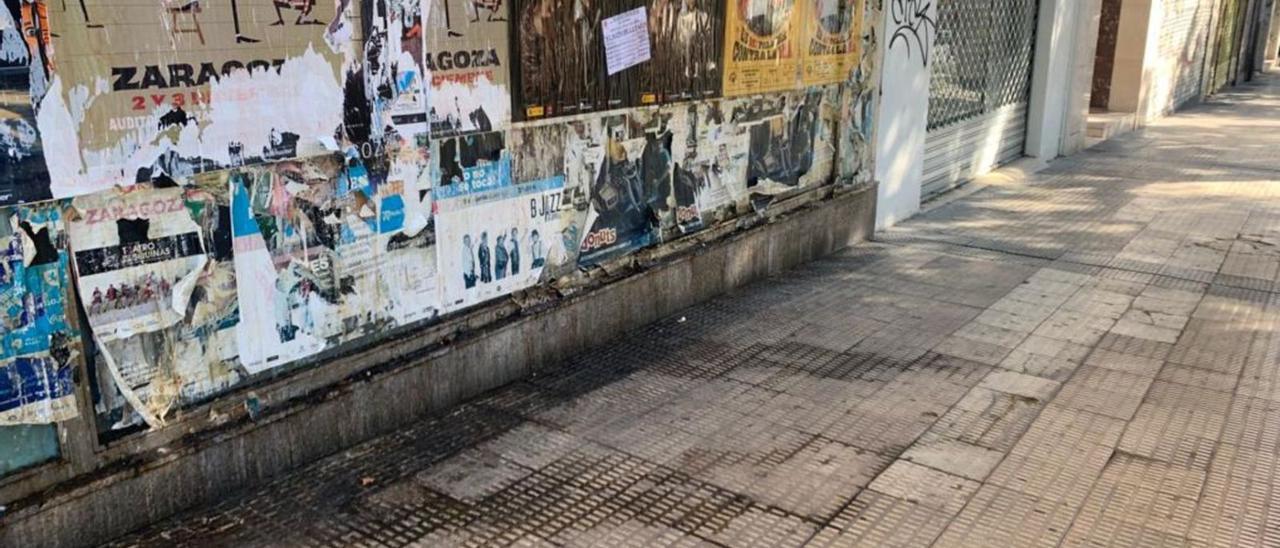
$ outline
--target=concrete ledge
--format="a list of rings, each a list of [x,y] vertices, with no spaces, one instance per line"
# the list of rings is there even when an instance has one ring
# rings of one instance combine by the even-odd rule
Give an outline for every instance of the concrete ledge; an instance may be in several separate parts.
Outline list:
[[[474,322],[484,326],[468,333],[456,326],[423,328],[308,371],[300,371],[259,390],[274,393],[261,415],[251,418],[244,414],[206,423],[187,423],[166,434],[167,443],[151,449],[155,442],[117,448],[118,454],[99,470],[11,504],[12,511],[0,521],[0,546],[77,546],[100,542],[194,506],[222,498],[281,473],[444,410],[474,396],[561,363],[564,358],[744,284],[776,274],[868,238],[874,227],[876,188],[871,185],[803,205],[763,224],[657,260],[639,270],[532,312],[512,314],[510,306],[480,311],[457,323]],[[240,391],[225,402],[194,410],[192,415],[225,413],[244,400]],[[440,329],[454,329],[456,338],[441,334]]]

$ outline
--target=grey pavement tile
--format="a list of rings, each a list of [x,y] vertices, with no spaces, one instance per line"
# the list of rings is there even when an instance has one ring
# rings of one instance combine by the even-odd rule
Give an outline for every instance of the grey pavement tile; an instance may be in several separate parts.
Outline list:
[[[1062,304],[1061,309],[1087,315],[1104,317],[1112,319],[1119,319],[1133,302],[1134,298],[1127,294],[1091,287],[1087,287],[1080,290]]]
[[[531,469],[521,466],[494,453],[476,448],[472,448],[417,474],[415,480],[421,485],[460,500],[474,503],[498,492],[532,473]]]
[[[1239,380],[1236,376],[1204,369],[1172,363],[1166,363],[1160,370],[1155,380],[1225,392],[1230,392],[1234,391]]]
[[[1012,347],[975,340],[960,336],[952,336],[933,347],[933,351],[942,354],[989,365],[998,365],[1013,351]]]
[[[1272,401],[1245,397],[1234,398],[1228,414],[1220,440],[1223,443],[1260,451],[1280,454],[1280,404]]]
[[[1086,346],[1092,346],[1102,339],[1108,329],[1113,329],[1116,322],[1108,318],[1100,316],[1088,316],[1075,312],[1065,310],[1056,312],[1049,317],[1034,331],[1035,335],[1056,339]]]
[[[821,322],[806,319],[787,340],[820,347],[840,352],[846,351],[866,338],[875,334],[887,327],[888,323],[868,318],[849,318],[838,322],[829,321]]]
[[[1052,402],[1064,406],[1125,420],[1130,419],[1142,401],[1144,395],[1152,382],[1152,378],[1091,366],[1082,366],[1062,388]]]
[[[1224,546],[1258,548],[1280,546],[1280,488],[1276,487],[1274,463],[1260,466],[1252,462],[1241,463],[1239,450],[1228,446],[1222,446],[1212,464],[1187,535],[1198,546]]]
[[[979,387],[975,387],[944,415],[936,421],[920,439],[921,443],[942,440],[953,440],[988,448],[1002,453],[1008,452],[1036,418],[1046,403],[1041,401]]]
[[[1168,409],[1185,410],[1192,410],[1209,415],[1224,416],[1228,413],[1232,399],[1232,395],[1208,387],[1187,385],[1162,381],[1155,381],[1151,385],[1144,402]]]
[[[1173,344],[1147,339],[1132,337],[1115,333],[1109,333],[1098,342],[1096,349],[1146,358],[1159,361],[1167,359],[1173,349]]]
[[[949,515],[957,514],[977,490],[980,483],[921,465],[901,460],[897,460],[870,484],[869,488],[877,492],[910,502],[914,502]]]
[[[530,422],[516,427],[478,446],[479,449],[495,454],[530,469],[539,469],[566,456],[585,443],[583,439]]]
[[[826,526],[816,534],[807,546],[822,547],[912,548],[929,545],[950,521],[951,515],[915,502],[911,502],[867,489],[861,493]]]
[[[1043,499],[1018,491],[990,484],[982,486],[962,512],[952,520],[933,546],[938,547],[1056,547],[1066,534],[1071,525],[1077,509],[1066,502]]]
[[[1015,304],[1001,305],[1006,300],[1002,300],[978,315],[974,321],[996,327],[1020,332],[1031,333],[1051,314],[1051,309],[1046,309],[1036,304],[1016,304],[1022,301],[1007,301]]]
[[[1156,377],[1164,365],[1161,360],[1107,350],[1098,348],[1085,361],[1085,365],[1127,373],[1144,377]]]
[[[960,441],[943,438],[920,439],[901,455],[902,459],[975,481],[983,482],[1005,455],[998,451]]]
[[[1181,330],[1181,325],[1174,327],[1163,325],[1156,325],[1150,316],[1140,311],[1130,311],[1115,324],[1110,331],[1113,333],[1167,343],[1177,343]]]
[[[1002,369],[1024,374],[1031,375],[1059,382],[1063,382],[1079,367],[1080,363],[1065,358],[1053,357],[1030,353],[1016,349],[997,365]]]
[[[711,547],[715,545],[707,541],[665,526],[649,524],[636,520],[629,520],[621,523],[595,527],[568,541],[563,542],[564,546],[585,547],[607,546],[612,547],[633,547],[638,548],[654,546],[677,548]]]
[[[761,547],[780,547],[803,546],[819,528],[818,524],[778,510],[751,504],[722,527],[707,534],[706,539],[724,546]]]
[[[1138,410],[1134,418],[1129,423],[1117,449],[1127,453],[1180,466],[1205,469],[1213,455],[1215,444],[1226,419],[1226,415],[1192,409],[1172,409],[1145,402]]]
[[[1065,543],[1069,546],[1093,545],[1153,537],[1184,544],[1188,533],[1206,477],[1206,472],[1120,453],[1110,461],[1078,515]]]
[[[807,445],[767,472],[743,492],[759,503],[784,509],[791,513],[821,522],[829,520],[892,462],[892,458],[823,438],[816,438]]]
[[[1017,347],[1027,336],[1026,332],[1017,331],[991,326],[976,322],[972,322],[965,325],[953,333],[953,336],[1004,347],[1013,348]]]
[[[986,376],[978,386],[986,389],[1011,394],[1038,401],[1048,401],[1061,384],[1055,381],[1035,376],[1004,370],[995,370]]]

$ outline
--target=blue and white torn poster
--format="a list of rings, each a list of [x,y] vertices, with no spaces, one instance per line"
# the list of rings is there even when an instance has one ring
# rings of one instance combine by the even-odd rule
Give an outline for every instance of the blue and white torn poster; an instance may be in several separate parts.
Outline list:
[[[77,415],[72,377],[72,351],[69,343],[76,338],[65,313],[69,266],[60,213],[55,206],[13,208],[0,210],[0,305],[4,312],[0,327],[0,409],[0,425],[52,423],[73,418]]]
[[[438,141],[438,165],[434,171],[439,183],[433,188],[436,219],[438,260],[442,301],[446,311],[452,311],[523,290],[538,283],[545,265],[563,262],[564,250],[560,236],[560,206],[564,191],[564,177],[560,175],[518,184],[512,182],[510,158],[497,133]]]
[[[252,375],[320,352],[351,340],[434,317],[438,315],[434,239],[417,180],[389,180],[383,168],[364,165],[356,158],[331,156],[288,161],[242,169],[231,176],[231,215],[240,316],[237,339],[241,364]]]

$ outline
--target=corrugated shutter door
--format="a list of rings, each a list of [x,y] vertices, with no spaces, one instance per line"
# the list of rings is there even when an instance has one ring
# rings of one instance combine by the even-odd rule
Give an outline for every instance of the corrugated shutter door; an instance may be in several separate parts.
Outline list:
[[[1026,119],[1037,18],[1037,0],[940,0],[938,6],[938,28],[934,51],[930,92],[929,129],[926,142],[923,197],[927,198],[947,190],[964,181],[1022,156],[1026,137]]]

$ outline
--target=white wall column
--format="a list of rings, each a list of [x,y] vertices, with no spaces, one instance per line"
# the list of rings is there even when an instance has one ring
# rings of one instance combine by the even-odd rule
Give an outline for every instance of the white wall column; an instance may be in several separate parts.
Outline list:
[[[1082,2],[1078,0],[1040,0],[1028,117],[1028,128],[1025,149],[1026,155],[1047,161],[1057,157],[1061,154],[1071,96],[1074,90],[1074,70],[1075,40],[1079,34],[1076,29]]]
[[[1269,24],[1264,54],[1265,66],[1269,68],[1275,65],[1277,61],[1278,54],[1277,50],[1280,49],[1280,1],[1277,1],[1272,4],[1271,20]]]
[[[920,205],[928,115],[932,46],[936,30],[936,2],[909,0],[892,0],[885,5],[884,56],[879,66],[882,70],[875,150],[876,177],[879,182],[876,229],[892,226],[916,213]]]
[[[1075,43],[1067,45],[1073,50],[1072,68],[1067,101],[1062,144],[1059,155],[1070,155],[1084,149],[1088,141],[1088,125],[1102,9],[1102,0],[1078,0],[1075,19],[1074,39]]]

